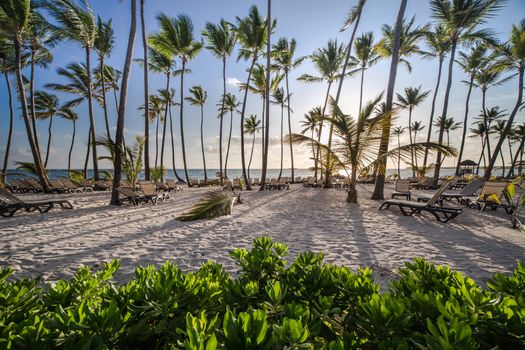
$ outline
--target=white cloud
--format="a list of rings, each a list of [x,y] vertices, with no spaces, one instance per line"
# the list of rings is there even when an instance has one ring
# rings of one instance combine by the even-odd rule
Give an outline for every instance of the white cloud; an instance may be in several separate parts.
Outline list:
[[[229,77],[231,78],[227,78],[227,84],[231,86],[239,87],[241,83],[242,82],[238,79],[234,77]]]

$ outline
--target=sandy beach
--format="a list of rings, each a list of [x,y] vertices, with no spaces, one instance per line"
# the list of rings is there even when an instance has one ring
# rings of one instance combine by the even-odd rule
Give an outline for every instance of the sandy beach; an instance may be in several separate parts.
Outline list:
[[[116,278],[120,280],[129,279],[137,265],[161,264],[168,260],[174,261],[185,271],[194,270],[208,260],[219,262],[231,273],[237,269],[227,252],[235,248],[250,248],[255,237],[265,235],[289,245],[291,259],[301,252],[310,250],[324,253],[328,262],[352,267],[367,266],[374,268],[378,280],[391,278],[399,267],[415,257],[423,257],[435,263],[449,265],[483,283],[494,272],[510,272],[516,265],[517,260],[525,257],[525,235],[511,227],[509,218],[501,212],[488,211],[484,213],[469,209],[450,223],[444,224],[427,215],[403,216],[394,208],[378,212],[379,202],[369,200],[371,185],[359,185],[360,205],[346,204],[344,190],[304,188],[300,185],[292,185],[290,190],[242,192],[243,204],[235,206],[233,215],[205,221],[180,222],[175,219],[210,189],[185,189],[181,192],[172,194],[170,199],[155,206],[151,205],[108,207],[110,192],[101,192],[54,196],[70,199],[76,209],[70,210],[54,210],[47,214],[17,214],[14,218],[0,220],[0,260],[2,265],[10,265],[16,270],[16,276],[41,276],[45,282],[70,276],[80,264],[96,267],[113,258],[119,259],[122,266]],[[25,198],[34,198],[40,195],[21,195]]]

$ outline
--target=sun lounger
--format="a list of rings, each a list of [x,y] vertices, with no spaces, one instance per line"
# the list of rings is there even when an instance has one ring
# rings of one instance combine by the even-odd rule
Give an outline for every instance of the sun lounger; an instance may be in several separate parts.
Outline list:
[[[178,191],[182,191],[182,187],[178,186],[177,185],[175,180],[173,179],[167,179],[166,182],[168,188],[168,192],[170,191],[174,191],[174,192]]]
[[[44,199],[27,201],[21,199],[7,190],[4,186],[0,186],[0,197],[7,199],[0,202],[0,215],[4,217],[12,217],[17,212],[21,210],[28,212],[37,211],[41,213],[44,213],[58,206],[62,209],[72,209],[73,207],[71,203],[67,200]]]
[[[422,178],[420,181],[413,185],[414,188],[419,190],[422,189],[436,189],[437,187],[437,181],[433,178]]]
[[[243,189],[243,187],[240,179],[237,178],[233,180],[233,189],[238,189],[242,191]]]
[[[85,188],[86,191],[90,191],[92,192],[94,190],[92,182],[86,179],[80,179],[82,180],[75,181],[78,185],[84,188]],[[92,190],[89,190],[90,189]]]
[[[439,200],[442,204],[443,199],[444,200],[450,201],[454,199],[458,201],[459,205],[465,203],[466,199],[474,196],[476,192],[480,190],[483,186],[484,182],[480,180],[475,180],[470,183],[461,190],[462,191],[457,192],[449,191],[444,191]],[[419,194],[417,200],[423,202],[430,200],[434,196],[429,194]]]
[[[151,181],[139,181],[139,185],[144,195],[144,198],[149,201],[153,204],[157,204],[158,200],[164,201],[164,200],[169,198],[169,194],[167,193],[160,193],[156,192],[156,188],[154,183]]]
[[[71,193],[80,193],[88,191],[93,191],[92,187],[89,187],[79,186],[74,183],[69,179],[61,179],[60,182],[69,189]]]
[[[106,181],[99,180],[94,182],[94,188],[95,190],[106,191],[111,190],[112,186],[108,186],[108,185],[106,182]]]
[[[288,181],[286,177],[281,177],[278,182],[277,187],[279,190],[284,189],[289,189],[289,185]]]
[[[478,210],[483,211],[488,207],[494,210],[501,208],[505,210],[507,214],[512,214],[512,208],[508,205],[502,202],[503,194],[504,191],[508,185],[508,182],[496,182],[490,181],[485,183],[482,189],[479,197],[472,197],[467,199],[468,207],[476,206]]]
[[[463,212],[462,208],[450,207],[443,207],[436,205],[438,202],[440,197],[448,187],[449,184],[446,180],[443,185],[439,188],[431,199],[425,203],[406,200],[390,199],[383,202],[379,209],[380,210],[384,208],[388,209],[391,205],[397,206],[404,215],[410,216],[415,213],[428,212],[435,216],[436,219],[441,222],[448,222]]]
[[[32,178],[28,178],[23,180],[23,181],[26,185],[28,190],[27,192],[32,192],[37,193],[42,192],[44,191],[43,187],[39,182]]]
[[[73,193],[76,191],[71,189],[70,189],[64,184],[59,180],[55,179],[56,180],[49,180],[49,183],[51,191],[58,193]]]
[[[403,197],[407,200],[410,200],[411,198],[410,185],[410,181],[408,180],[397,180],[395,183],[395,188],[391,195],[392,200],[393,199],[397,197]]]

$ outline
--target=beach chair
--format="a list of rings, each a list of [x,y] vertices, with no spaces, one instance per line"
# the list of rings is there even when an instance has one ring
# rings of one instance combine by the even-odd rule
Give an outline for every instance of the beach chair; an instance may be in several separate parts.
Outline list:
[[[397,180],[395,183],[395,188],[391,195],[392,200],[393,199],[397,197],[403,197],[407,200],[410,200],[411,198],[410,185],[410,181],[408,180]]]
[[[155,186],[157,191],[164,192],[169,192],[169,188],[165,183],[161,181],[157,181],[156,183],[155,181]]]
[[[156,188],[154,183],[151,181],[139,181],[139,185],[143,193],[145,199],[153,204],[157,204],[158,200],[164,201],[164,200],[169,198],[169,194],[167,193],[160,193],[156,192]]]
[[[93,192],[94,188],[93,187],[93,183],[90,181],[86,179],[81,179],[77,181],[74,181],[80,186],[86,189],[86,191],[88,191]]]
[[[9,184],[5,184],[5,187],[11,191],[13,193],[26,193],[30,191],[30,189],[28,189],[28,187],[22,180],[14,179]]]
[[[433,178],[427,178],[425,177],[423,178],[415,184],[413,186],[414,188],[419,190],[424,189],[436,189],[437,185],[437,181]]]
[[[475,193],[483,187],[484,181],[479,180],[475,180],[468,184],[468,185],[458,192],[450,191],[444,191],[439,200],[442,204],[443,200],[452,201],[453,199],[457,200],[459,204],[464,204],[468,198],[475,196]],[[429,194],[419,194],[417,200],[423,202],[430,200],[434,196]]]
[[[308,177],[306,181],[303,184],[303,186],[308,187],[315,187],[316,182],[314,177]]]
[[[503,194],[504,190],[508,187],[508,182],[497,182],[489,181],[484,184],[479,197],[475,198],[471,198],[467,199],[468,204],[469,208],[475,206],[479,210],[483,212],[487,207],[491,208],[493,210],[500,208],[504,209],[509,216],[512,212],[512,208],[508,205],[502,202]]]
[[[28,212],[37,211],[41,213],[44,213],[58,206],[62,209],[73,209],[72,204],[67,200],[44,199],[27,201],[21,199],[12,193],[8,191],[5,187],[0,185],[0,197],[6,199],[1,201],[0,208],[0,215],[4,217],[12,217],[17,212],[21,210]]]
[[[85,187],[79,186],[73,183],[70,179],[65,178],[60,180],[61,183],[68,188],[71,193],[79,193],[86,192],[86,190],[88,190],[92,191],[94,190],[90,187]]]
[[[226,180],[224,181],[223,190],[233,191],[233,184],[231,180]]]
[[[66,193],[75,193],[75,190],[72,190],[70,189],[58,179],[52,180],[50,178],[49,183],[51,191],[61,194]]]
[[[120,187],[122,188],[116,188],[119,193],[119,199],[118,204],[121,205],[125,202],[128,202],[134,205],[138,205],[141,202],[148,202],[148,200],[142,195],[129,188],[124,188]]]
[[[269,182],[266,182],[266,189],[272,190],[273,189],[278,189],[278,182],[276,178],[270,178]]]
[[[289,185],[288,181],[286,177],[281,177],[279,180],[277,185],[277,189],[281,190],[282,189],[289,189]]]
[[[44,190],[43,186],[37,181],[35,179],[31,178],[29,178],[22,180],[26,185],[27,190],[28,188],[27,192],[32,192],[36,193],[43,192]]]
[[[386,209],[393,205],[398,207],[403,215],[410,216],[415,213],[428,212],[435,216],[438,221],[446,223],[454,218],[463,212],[462,208],[452,207],[442,207],[437,204],[440,197],[448,187],[449,183],[446,180],[430,200],[425,203],[406,200],[390,199],[383,202],[379,209],[379,210]]]
[[[242,191],[243,189],[243,187],[240,179],[237,178],[233,180],[233,189],[238,189]]]
[[[121,180],[120,183],[121,188],[126,188],[133,189],[135,188],[134,184],[131,184],[131,182],[127,180]]]
[[[173,179],[167,179],[166,182],[168,188],[168,192],[172,191],[175,192],[182,191],[182,187],[178,186],[175,180]]]
[[[192,187],[192,186],[199,187],[199,181],[196,179],[190,179],[189,182],[189,186]]]

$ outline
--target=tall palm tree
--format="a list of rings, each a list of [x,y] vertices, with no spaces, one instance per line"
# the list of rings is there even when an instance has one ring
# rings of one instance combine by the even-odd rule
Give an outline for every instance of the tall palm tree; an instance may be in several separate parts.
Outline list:
[[[291,112],[290,99],[291,95],[289,87],[289,73],[300,65],[305,58],[305,57],[294,58],[297,44],[295,39],[292,38],[289,42],[286,38],[280,38],[273,46],[272,57],[274,61],[273,67],[278,70],[284,72],[286,91],[288,125],[288,132],[290,136],[292,132],[291,127]],[[293,182],[295,178],[294,175],[293,143],[289,142],[290,158],[291,165],[290,166],[292,181]]]
[[[244,18],[236,17],[237,23],[235,27],[235,32],[241,46],[237,60],[251,60],[250,66],[248,70],[247,82],[246,85],[248,85],[252,79],[252,74],[256,63],[259,57],[263,52],[266,41],[268,37],[268,33],[266,29],[266,21],[261,16],[257,7],[254,5],[250,7],[248,16]],[[251,189],[246,170],[246,166],[244,144],[244,122],[246,114],[246,110],[248,90],[245,90],[244,93],[240,119],[241,131],[241,164],[243,173],[243,177],[246,184],[247,189]],[[264,113],[262,116],[264,126]]]
[[[123,142],[124,124],[126,112],[128,85],[132,62],[134,45],[136,33],[136,24],[137,20],[136,15],[136,0],[131,0],[131,12],[130,29],[123,72],[118,113],[115,142],[116,149],[115,151],[114,170],[113,187],[111,201],[110,205],[119,205],[119,192],[122,170],[123,159],[125,156],[123,153]]]
[[[472,48],[468,54],[464,52],[459,52],[459,57],[457,62],[463,70],[469,77],[468,86],[469,86],[465,104],[465,112],[463,124],[463,130],[460,149],[456,166],[456,175],[459,175],[460,171],[460,164],[462,160],[466,136],[468,122],[469,106],[470,98],[473,86],[474,86],[474,80],[478,71],[486,62],[485,55],[487,50],[486,45],[478,44]]]
[[[298,80],[308,83],[314,83],[327,82],[327,90],[322,111],[322,115],[324,115],[327,107],[331,89],[333,82],[341,78],[341,72],[344,64],[345,56],[345,51],[342,45],[338,45],[337,40],[329,40],[326,47],[318,49],[311,55],[309,57],[318,73],[318,76],[313,76],[308,74],[304,74],[299,77]],[[320,149],[317,149],[315,159],[315,172],[314,176],[317,177],[317,171],[320,153]],[[324,118],[322,117],[319,129],[318,143],[320,140],[322,133]]]
[[[476,122],[470,130],[471,134],[469,137],[471,138],[475,138],[479,137],[481,140],[482,147],[484,144],[485,140],[485,136],[487,132],[485,125],[483,122]],[[485,169],[486,167],[486,161],[485,157],[484,152],[480,152],[480,156],[478,162],[477,171],[476,169],[476,174],[479,174],[479,170],[481,161],[483,160],[484,166]]]
[[[277,105],[281,108],[281,112],[280,135],[280,171],[278,177],[279,180],[282,175],[283,165],[284,147],[283,143],[284,143],[283,133],[284,115],[284,109],[288,102],[283,88],[281,87],[274,91],[272,95],[273,99],[272,103]]]
[[[435,111],[437,97],[441,81],[443,63],[446,55],[450,49],[450,42],[446,34],[445,27],[439,24],[434,26],[434,28],[427,31],[424,36],[425,43],[428,49],[422,52],[423,58],[438,58],[438,72],[433,95],[428,127],[427,138],[426,142],[430,142],[432,131],[433,120]],[[423,163],[423,167],[426,168],[428,157],[428,150],[425,150]]]
[[[143,68],[144,94],[144,110],[145,116],[149,115],[149,80],[148,71],[149,67],[148,60],[148,47],[146,31],[145,12],[145,0],[140,0],[141,33],[143,49],[143,59],[144,63]],[[145,180],[150,180],[151,178],[150,168],[149,149],[149,126],[150,122],[146,116],[144,123],[144,162]]]
[[[112,26],[112,21],[105,22],[98,16],[97,23],[97,35],[94,44],[94,48],[97,53],[99,58],[100,69],[101,73],[105,71],[105,58],[110,56],[112,50],[114,45],[114,32]],[[110,131],[108,111],[106,99],[106,87],[105,74],[99,74],[101,81],[101,97],[104,114],[106,131],[108,140],[112,140]]]
[[[93,168],[95,180],[99,180],[98,161],[96,146],[96,132],[93,105],[92,100],[93,94],[92,90],[91,63],[91,52],[94,46],[97,35],[97,24],[93,12],[87,0],[82,7],[72,0],[55,0],[50,2],[49,9],[60,27],[60,31],[62,36],[72,41],[79,43],[85,50],[87,81],[87,98],[89,114],[91,135],[91,142],[93,158]]]
[[[388,148],[390,139],[391,117],[392,112],[395,83],[400,54],[401,39],[403,28],[403,21],[405,10],[406,10],[407,0],[401,0],[396,22],[392,43],[391,60],[387,90],[386,99],[384,106],[384,110],[386,115],[386,122],[384,123],[381,135],[381,141],[379,145],[377,170],[378,174],[375,185],[374,191],[371,198],[376,200],[380,199],[384,199],[384,185],[386,169],[386,161],[384,157],[388,152]]]
[[[398,127],[394,127],[392,130],[393,135],[397,136],[398,145],[398,149],[399,149],[397,162],[398,166],[398,177],[401,178],[401,170],[400,166],[401,158],[401,153],[400,146],[401,148],[400,136],[406,131],[406,127],[396,126]]]
[[[441,116],[440,117],[436,119],[435,124],[436,127],[443,128],[446,134],[447,144],[448,147],[450,144],[450,132],[453,131],[457,130],[461,128],[462,124],[461,122],[457,122],[451,117],[445,118]]]
[[[270,110],[271,78],[271,35],[273,27],[272,23],[271,8],[271,0],[267,0],[267,11],[266,28],[267,32],[266,49],[266,94],[265,92],[266,102],[265,106],[266,108],[266,113],[265,120],[266,130],[264,130],[265,138],[263,152],[261,182],[260,186],[259,191],[263,191],[265,189],[265,185],[268,163],[269,136],[270,120]]]
[[[503,134],[504,128],[505,130],[506,121],[504,120],[496,120],[494,125],[492,126],[491,131],[499,136],[497,138],[501,138]],[[501,150],[500,148],[500,154],[502,165],[502,174],[504,177],[505,171],[505,161],[502,148]],[[510,142],[510,136],[508,139],[509,139]],[[510,147],[510,143],[509,141],[509,145]],[[512,163],[512,158],[511,161]]]
[[[257,117],[257,116],[252,114],[252,115],[245,120],[244,128],[244,132],[249,135],[253,135],[249,163],[248,162],[247,173],[249,179],[250,177],[250,169],[253,156],[254,148],[255,144],[256,134],[260,132],[261,129],[260,124],[261,126],[261,122]]]
[[[71,161],[74,145],[76,133],[76,123],[78,120],[78,114],[74,112],[71,108],[62,106],[58,111],[56,115],[64,119],[71,121],[73,125],[73,129],[71,143],[68,154],[68,162],[67,171],[69,177],[71,173]]]
[[[499,0],[464,0],[460,1],[452,0],[430,0],[431,15],[438,23],[443,25],[450,41],[450,55],[448,67],[448,75],[441,116],[447,117],[449,100],[453,77],[453,68],[455,59],[457,45],[463,42],[470,42],[477,39],[480,40],[490,41],[490,36],[491,32],[486,30],[477,30],[477,27],[482,24],[499,9],[503,5],[503,1]],[[438,179],[442,161],[441,159],[442,155],[438,151],[434,174],[434,178]],[[443,140],[444,129],[440,128],[439,132],[438,143],[442,144]]]
[[[483,154],[488,147],[487,146],[490,141],[490,136],[492,133],[492,124],[496,121],[507,115],[504,110],[500,110],[499,106],[495,106],[497,107],[487,108],[481,111],[481,112],[476,119],[484,124],[485,128],[488,132],[485,135],[485,139],[483,143],[482,150]],[[489,151],[484,159],[490,160],[491,154]]]
[[[149,123],[156,122],[155,147],[155,159],[154,166],[156,169],[158,165],[159,147],[159,129],[161,118],[164,118],[164,105],[161,98],[156,95],[150,95],[148,105],[148,115],[144,115],[148,122]],[[144,105],[138,109],[145,111],[146,109]]]
[[[14,47],[15,65],[15,74],[17,80],[19,99],[22,109],[22,113],[36,172],[44,189],[49,191],[49,184],[46,171],[44,170],[39,151],[35,141],[26,97],[26,92],[22,75],[22,62],[21,47],[23,43],[25,32],[29,24],[29,16],[31,5],[30,0],[5,0],[0,3],[0,21],[1,27],[9,41],[11,41]]]
[[[424,130],[425,126],[423,125],[421,121],[414,121],[409,127],[409,131],[413,133],[413,142],[416,143],[417,143],[417,135],[420,131]],[[415,157],[415,167],[418,168],[418,159],[419,158]]]
[[[56,95],[48,93],[44,91],[36,91],[34,100],[35,106],[34,104],[35,114],[36,118],[40,120],[49,120],[48,129],[48,137],[44,165],[47,168],[49,158],[52,135],[53,117],[58,114],[59,106],[59,101]]]
[[[164,171],[166,168],[164,165],[164,155],[166,135],[168,115],[170,119],[170,128],[172,132],[171,111],[171,107],[175,105],[175,89],[171,88],[169,89],[164,89],[158,90],[158,94],[162,103],[164,107],[165,112],[163,120],[162,140],[161,144],[160,159],[160,168],[162,169],[160,179],[162,181],[164,181]],[[173,132],[172,135],[172,143],[173,141]],[[173,149],[173,143],[172,146]]]
[[[227,168],[229,156],[231,141],[233,125],[233,113],[235,112],[240,113],[239,109],[240,103],[237,99],[236,96],[228,92],[225,97],[221,100],[224,100],[224,105],[222,101],[220,102],[218,107],[221,108],[222,104],[224,107],[224,111],[219,111],[220,115],[224,115],[226,112],[230,112],[230,124],[228,141],[224,167],[224,175],[223,173],[224,178],[227,178]]]
[[[2,40],[0,43],[0,73],[2,73],[5,79],[8,96],[9,116],[9,127],[2,171],[4,177],[4,181],[7,181],[7,170],[9,159],[11,145],[14,128],[14,116],[13,99],[13,95],[10,78],[10,74],[14,73],[15,68],[14,55],[14,51],[10,45]]]
[[[409,129],[412,124],[412,113],[414,108],[419,106],[426,98],[431,91],[422,91],[422,87],[420,86],[415,88],[413,87],[408,87],[404,89],[404,96],[398,93],[396,94],[398,102],[395,104],[404,109],[408,109],[409,113],[409,119],[408,121]],[[414,142],[412,138],[412,130],[410,130],[409,133],[410,143],[412,144]],[[413,165],[414,163],[415,165],[414,154],[412,154],[411,160]],[[413,167],[413,175],[415,178],[415,170]]]
[[[204,140],[203,136],[204,114],[204,106],[206,102],[207,96],[207,92],[200,86],[193,86],[190,90],[191,96],[187,97],[186,96],[186,100],[190,102],[190,104],[200,107],[201,114],[200,127],[201,145],[203,162],[204,172],[204,176],[205,184],[207,181],[207,172],[205,154]]]
[[[314,139],[316,134],[318,133],[319,128],[320,120],[322,116],[322,106],[317,106],[309,111],[308,113],[304,115],[304,119],[301,123],[302,128],[301,133],[304,134],[310,133],[310,139]],[[315,163],[315,144],[311,142],[312,152],[312,159]]]
[[[363,87],[364,83],[364,74],[367,69],[379,62],[382,57],[377,51],[376,43],[374,45],[374,37],[373,32],[366,32],[356,39],[354,44],[355,48],[355,56],[352,56],[351,65],[355,67],[355,72],[360,72],[360,89],[359,106],[358,113],[360,113],[362,108]]]

